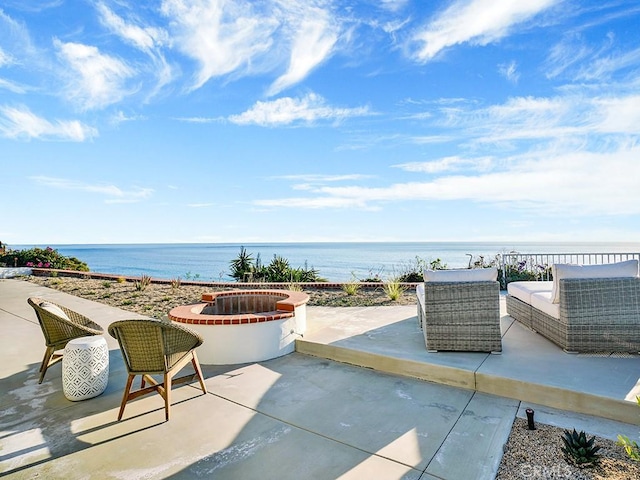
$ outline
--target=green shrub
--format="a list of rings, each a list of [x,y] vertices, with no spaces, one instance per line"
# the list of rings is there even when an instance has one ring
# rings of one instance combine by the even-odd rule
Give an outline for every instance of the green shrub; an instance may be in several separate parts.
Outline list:
[[[384,284],[383,289],[385,293],[391,301],[396,301],[401,298],[405,290],[405,289],[401,282],[396,278],[390,280]]]
[[[31,249],[21,250],[9,250],[0,256],[0,263],[4,263],[8,266],[44,268],[61,269],[79,271],[89,271],[87,264],[74,257],[67,257],[62,255],[56,250],[50,247],[44,249],[35,247]]]
[[[413,263],[405,264],[400,267],[400,273],[397,278],[397,281],[401,283],[419,283],[423,281],[423,273],[425,269],[436,270],[447,269],[447,264],[443,263],[440,258],[428,262],[417,255]]]
[[[552,280],[551,267],[546,264],[534,264],[532,259],[524,259],[514,265],[505,265],[504,273],[504,277],[506,277],[508,283],[516,281],[534,281],[544,279]],[[498,278],[502,278],[501,274]]]
[[[630,458],[636,461],[640,461],[640,447],[636,441],[630,440],[627,436],[623,435],[618,435],[618,445],[622,446],[627,454]],[[640,396],[636,396],[636,400],[639,406],[640,404]]]
[[[146,275],[142,275],[140,279],[135,281],[134,286],[137,291],[144,291],[151,283],[151,277],[150,277]]]
[[[349,282],[347,282],[342,285],[342,289],[346,294],[350,296],[355,295],[357,294],[361,286],[360,283],[356,278],[354,274],[352,274],[352,280]]]
[[[383,266],[375,271],[374,272],[375,268],[370,268],[368,273],[366,277],[357,280],[362,283],[384,283],[381,277],[381,273],[383,269]],[[355,281],[355,275],[352,271],[352,276]]]

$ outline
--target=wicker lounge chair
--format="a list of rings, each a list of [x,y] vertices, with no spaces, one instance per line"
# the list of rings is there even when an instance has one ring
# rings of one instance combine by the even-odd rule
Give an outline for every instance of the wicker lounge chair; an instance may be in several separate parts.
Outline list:
[[[127,401],[156,391],[165,399],[165,418],[169,421],[172,385],[191,381],[197,376],[203,393],[207,392],[195,349],[204,342],[198,334],[186,328],[168,322],[141,319],[117,321],[108,326],[108,333],[118,340],[128,372],[128,378],[117,420],[121,420]],[[196,373],[177,378],[172,378],[190,362]],[[136,375],[142,375],[141,389],[131,391],[132,383]],[[159,383],[150,375],[163,374],[163,382]],[[151,384],[145,388],[146,383]]]
[[[499,304],[499,281],[445,282],[429,281],[418,286],[418,318],[423,330],[427,351],[474,351],[498,353],[502,351]]]
[[[104,331],[101,326],[86,317],[63,306],[50,301],[36,297],[29,297],[28,302],[34,309],[45,338],[46,351],[39,370],[40,374],[38,383],[42,383],[47,369],[52,365],[62,360],[63,354],[55,352],[63,349],[70,340],[84,336],[101,335]]]

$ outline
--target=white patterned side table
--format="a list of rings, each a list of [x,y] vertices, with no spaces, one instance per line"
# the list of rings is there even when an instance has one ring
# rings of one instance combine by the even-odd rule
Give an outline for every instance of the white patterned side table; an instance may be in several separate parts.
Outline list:
[[[64,350],[62,366],[63,391],[66,398],[72,401],[85,400],[99,395],[107,388],[109,369],[109,351],[104,337],[97,335],[77,338],[68,342]]]

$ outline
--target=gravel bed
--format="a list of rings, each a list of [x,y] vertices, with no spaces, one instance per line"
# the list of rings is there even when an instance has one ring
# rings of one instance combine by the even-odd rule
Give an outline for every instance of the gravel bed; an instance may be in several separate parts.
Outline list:
[[[600,446],[601,459],[598,464],[592,467],[580,468],[566,461],[561,450],[563,429],[538,423],[535,430],[528,430],[526,419],[516,418],[513,425],[497,475],[495,480],[532,479],[550,479],[595,480],[607,479],[614,480],[640,480],[640,462],[633,461],[626,454],[623,448],[611,440],[597,437],[595,444]]]

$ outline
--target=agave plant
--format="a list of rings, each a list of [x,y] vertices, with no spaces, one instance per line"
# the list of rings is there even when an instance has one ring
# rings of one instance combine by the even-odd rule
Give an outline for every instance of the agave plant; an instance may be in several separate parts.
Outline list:
[[[567,459],[579,467],[583,467],[592,466],[599,461],[599,454],[600,446],[594,445],[595,439],[595,435],[588,439],[584,431],[578,433],[574,428],[572,433],[565,429],[563,436],[561,437],[564,444],[561,448]]]
[[[151,277],[147,275],[143,274],[140,279],[134,282],[134,286],[136,291],[144,291],[151,283]]]

